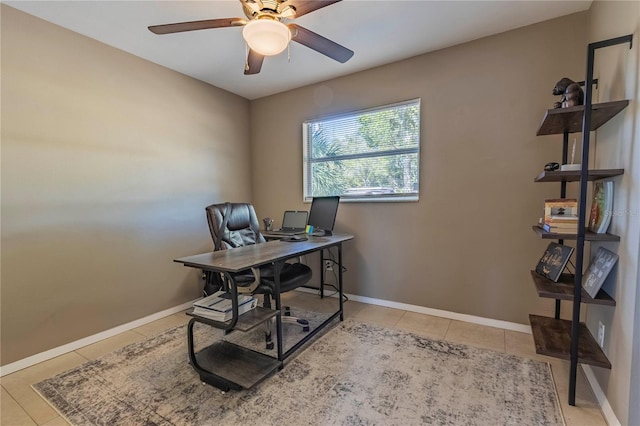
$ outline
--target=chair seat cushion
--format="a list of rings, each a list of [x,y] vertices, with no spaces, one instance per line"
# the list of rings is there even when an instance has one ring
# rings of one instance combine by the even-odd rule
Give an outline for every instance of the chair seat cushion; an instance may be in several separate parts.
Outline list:
[[[292,263],[294,264],[285,263],[280,274],[280,292],[286,292],[299,287],[307,283],[312,278],[312,271],[310,267],[301,263]],[[252,293],[257,294],[273,293],[273,289],[275,285],[274,281],[273,266],[271,265],[260,266],[260,272],[262,284]],[[233,275],[234,279],[239,288],[248,285],[254,281],[254,276],[250,269]]]
[[[299,287],[307,283],[312,278],[312,271],[310,267],[301,263],[295,263],[291,264],[285,263],[280,275],[280,292],[286,292]],[[265,277],[263,281],[271,286],[275,285],[272,277],[270,278]]]

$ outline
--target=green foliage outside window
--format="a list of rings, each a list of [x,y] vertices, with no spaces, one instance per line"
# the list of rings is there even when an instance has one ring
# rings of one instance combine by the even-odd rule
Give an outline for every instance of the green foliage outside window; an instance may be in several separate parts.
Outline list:
[[[405,102],[348,114],[304,122],[304,138],[305,200],[315,196],[339,195],[346,199],[416,200],[419,192],[420,104],[419,100]]]

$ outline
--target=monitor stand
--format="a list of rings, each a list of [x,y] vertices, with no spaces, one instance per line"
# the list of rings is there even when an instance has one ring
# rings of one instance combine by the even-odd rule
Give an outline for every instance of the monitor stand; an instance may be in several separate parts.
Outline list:
[[[333,235],[331,230],[324,230],[320,229],[318,230],[314,230],[311,235],[314,236],[331,236]]]

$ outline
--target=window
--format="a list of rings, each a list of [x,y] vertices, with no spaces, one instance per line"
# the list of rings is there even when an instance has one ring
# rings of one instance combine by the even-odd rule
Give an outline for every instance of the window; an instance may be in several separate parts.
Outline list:
[[[309,201],[315,196],[341,195],[341,201],[418,201],[419,191],[420,111],[420,99],[402,102],[335,116],[306,121],[303,125],[303,134],[304,200]]]

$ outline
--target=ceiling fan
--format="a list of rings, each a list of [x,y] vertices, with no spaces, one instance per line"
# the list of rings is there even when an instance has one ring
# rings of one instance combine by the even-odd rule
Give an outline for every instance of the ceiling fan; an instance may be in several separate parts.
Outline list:
[[[243,36],[249,47],[249,50],[244,72],[245,75],[256,74],[260,72],[264,57],[279,54],[286,48],[291,40],[297,42],[339,62],[344,63],[352,57],[354,52],[318,34],[296,24],[286,22],[342,0],[240,0],[244,13],[248,19],[240,18],[225,18],[175,23],[149,26],[148,29],[155,34],[165,34],[206,29],[243,26]]]

